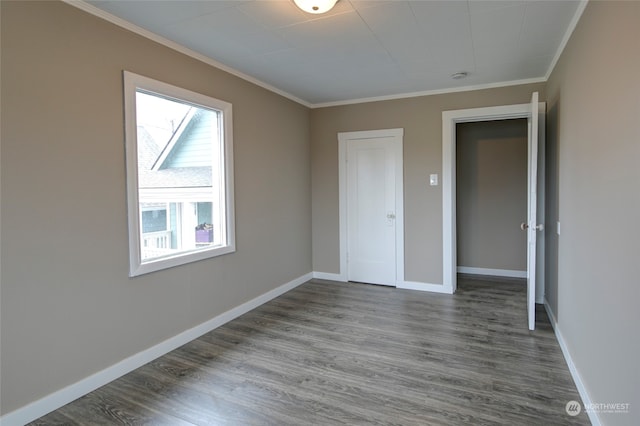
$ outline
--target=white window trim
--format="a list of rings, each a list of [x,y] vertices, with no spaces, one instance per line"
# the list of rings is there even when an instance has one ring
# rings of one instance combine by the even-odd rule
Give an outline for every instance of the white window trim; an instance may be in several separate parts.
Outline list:
[[[233,171],[233,161],[232,104],[127,71],[123,71],[124,85],[124,95],[127,187],[129,250],[130,267],[128,276],[132,277],[234,252],[236,248],[235,237],[235,225]],[[170,98],[181,100],[210,109],[221,111],[223,115],[224,176],[225,180],[224,191],[225,205],[224,220],[226,227],[226,244],[222,246],[208,247],[161,258],[148,260],[143,263],[141,257],[141,231],[138,190],[136,100],[136,93],[139,89]]]

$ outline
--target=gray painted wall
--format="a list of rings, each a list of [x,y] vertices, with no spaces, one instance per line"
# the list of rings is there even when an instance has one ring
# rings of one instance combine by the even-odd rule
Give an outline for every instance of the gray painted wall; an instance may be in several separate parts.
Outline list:
[[[527,246],[526,233],[520,229],[519,224],[527,221],[527,122],[523,119],[485,122],[459,123],[456,129],[456,165],[457,265],[466,267],[526,271],[527,265]]]
[[[307,108],[60,2],[7,2],[1,2],[2,60],[1,189],[2,193],[1,384],[1,414],[6,414],[210,319],[311,271],[311,241],[309,115]],[[234,125],[237,252],[231,254],[130,279],[128,273],[122,78],[125,69],[233,103]]]
[[[638,269],[640,228],[637,224],[640,212],[640,79],[640,2],[590,2],[547,84],[549,120],[548,135],[549,146],[548,179],[554,191],[547,212],[550,231],[556,231],[552,221],[559,217],[562,235],[555,237],[549,257],[557,253],[556,262],[549,271],[551,275],[546,293],[577,369],[594,403],[630,403],[631,414],[602,414],[603,425],[640,425],[640,339],[638,330],[640,290]]]
[[[338,153],[337,132],[395,128],[404,128],[405,279],[409,281],[442,284],[442,186],[429,186],[429,174],[436,173],[442,178],[442,111],[480,107],[528,103],[532,92],[538,91],[544,101],[544,84],[528,84],[508,87],[367,103],[315,109],[311,111],[312,186],[313,232],[313,271],[339,273]]]

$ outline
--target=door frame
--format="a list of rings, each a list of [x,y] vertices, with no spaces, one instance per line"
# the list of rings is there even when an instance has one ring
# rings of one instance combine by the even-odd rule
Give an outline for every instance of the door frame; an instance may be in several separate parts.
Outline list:
[[[443,287],[453,294],[457,287],[457,251],[456,228],[456,147],[457,143],[456,128],[457,123],[476,122],[528,118],[531,112],[531,104],[519,104],[446,111],[442,111],[442,180],[443,230]],[[536,274],[541,285],[536,296],[536,303],[542,303],[544,292],[544,272]],[[544,129],[546,103],[539,101],[538,106],[540,113],[540,128]],[[542,193],[539,199],[539,210],[544,211],[544,180],[539,189]],[[544,160],[544,131],[539,136],[541,140],[539,157]],[[544,271],[544,256],[541,256],[537,269]],[[544,179],[544,173],[540,173],[539,179]]]
[[[348,281],[347,251],[348,221],[348,196],[347,173],[347,145],[350,140],[385,138],[393,138],[394,149],[396,158],[395,176],[396,192],[395,230],[396,252],[396,276],[395,285],[404,282],[404,206],[403,163],[403,142],[404,128],[399,128],[348,132],[338,132],[338,141],[339,183],[339,260],[340,266],[339,277],[341,281]]]

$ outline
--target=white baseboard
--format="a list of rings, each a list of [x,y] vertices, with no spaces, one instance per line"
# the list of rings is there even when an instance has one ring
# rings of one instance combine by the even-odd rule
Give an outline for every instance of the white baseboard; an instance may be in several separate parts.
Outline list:
[[[458,266],[456,271],[459,273],[479,275],[496,276],[500,277],[523,278],[527,278],[527,271],[498,269],[482,268]]]
[[[13,426],[23,425],[37,419],[118,378],[179,347],[281,295],[311,279],[314,274],[308,273],[221,314],[205,322],[138,353],[88,377],[5,415],[0,418],[0,426]]]
[[[419,282],[407,281],[401,281],[396,284],[396,288],[402,289],[406,289],[423,291],[449,294],[453,294],[452,288],[439,284],[435,284]]]
[[[319,272],[315,271],[311,274],[313,274],[313,278],[326,280],[342,282],[347,282],[347,281],[346,277],[340,274],[333,273]]]
[[[564,339],[556,318],[546,298],[544,300],[544,306],[554,331],[557,340],[564,356],[577,389],[582,400],[583,406],[591,406],[592,401],[579,373],[574,363],[569,350]],[[597,412],[593,411],[587,411],[587,414],[593,426],[601,426],[602,424]]]

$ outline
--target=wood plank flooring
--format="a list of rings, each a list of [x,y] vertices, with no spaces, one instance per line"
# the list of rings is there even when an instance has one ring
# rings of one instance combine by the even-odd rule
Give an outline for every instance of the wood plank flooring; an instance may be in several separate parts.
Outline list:
[[[452,296],[361,284],[336,284],[315,279],[87,395],[35,421],[32,425],[395,425],[582,425],[590,423],[584,412],[574,418],[565,413],[565,404],[580,399],[543,308],[537,312],[536,332],[527,330],[525,285],[511,282],[479,279],[461,276],[457,294]]]

